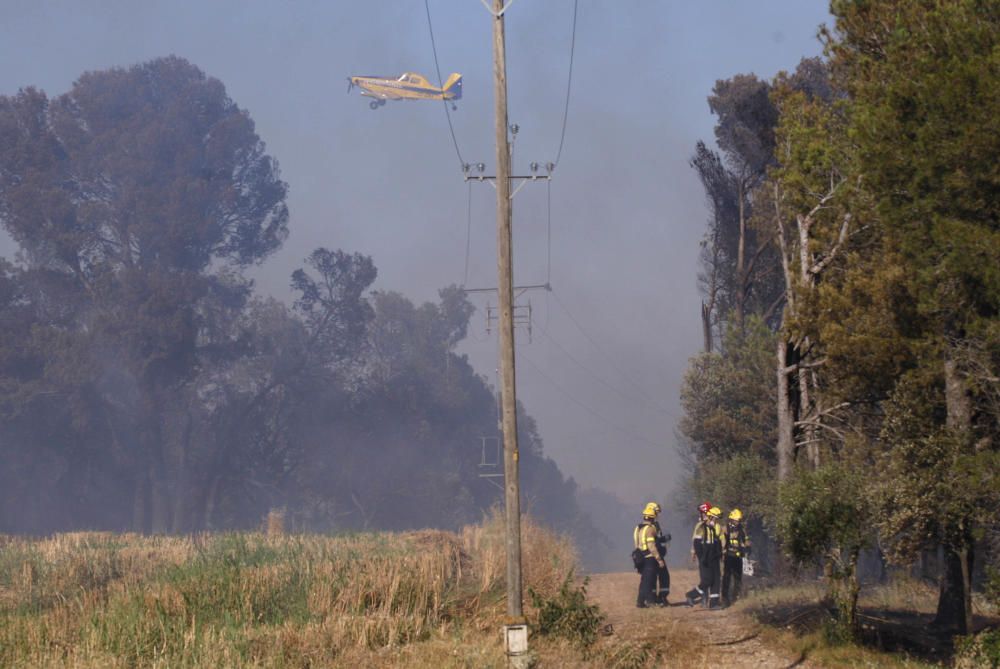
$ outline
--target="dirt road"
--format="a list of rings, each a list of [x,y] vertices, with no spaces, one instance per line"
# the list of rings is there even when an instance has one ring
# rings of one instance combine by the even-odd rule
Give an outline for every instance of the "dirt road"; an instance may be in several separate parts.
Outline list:
[[[711,611],[698,607],[690,608],[683,605],[684,593],[692,588],[697,580],[696,570],[671,570],[671,606],[664,608],[636,609],[635,603],[639,575],[633,573],[592,574],[588,591],[590,599],[599,604],[613,627],[613,637],[624,641],[652,643],[661,650],[662,667],[682,667],[686,669],[697,669],[702,667],[771,668],[805,667],[809,665],[781,650],[767,646],[757,634],[756,625],[737,608]]]

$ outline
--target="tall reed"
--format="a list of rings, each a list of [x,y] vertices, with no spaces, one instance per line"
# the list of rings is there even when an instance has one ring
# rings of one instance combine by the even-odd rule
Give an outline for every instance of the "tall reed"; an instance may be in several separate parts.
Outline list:
[[[207,667],[230,666],[271,667],[357,666],[358,659],[424,642],[477,633],[495,627],[503,611],[504,550],[502,517],[495,512],[479,524],[456,533],[428,530],[395,534],[373,533],[329,537],[278,532],[161,537],[74,532],[39,540],[0,537],[0,667]],[[576,562],[571,543],[526,520],[523,526],[526,581],[538,592],[552,593]]]

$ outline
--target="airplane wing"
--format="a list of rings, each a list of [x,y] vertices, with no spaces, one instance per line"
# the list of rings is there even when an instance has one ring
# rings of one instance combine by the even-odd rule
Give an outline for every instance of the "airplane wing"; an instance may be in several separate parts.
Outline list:
[[[375,91],[363,87],[360,95],[377,99],[396,100],[404,99],[399,95],[390,90],[382,89]]]

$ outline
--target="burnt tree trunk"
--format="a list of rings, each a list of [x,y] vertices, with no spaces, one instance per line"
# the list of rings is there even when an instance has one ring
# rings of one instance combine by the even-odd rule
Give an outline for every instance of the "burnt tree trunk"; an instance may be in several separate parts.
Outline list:
[[[704,352],[711,353],[713,349],[713,341],[711,325],[711,307],[704,302],[702,302],[701,309],[701,315],[703,331],[703,340]]]
[[[939,582],[940,586],[938,605],[933,624],[961,635],[969,634],[972,629],[971,591],[971,575],[973,567],[973,551],[968,547],[957,550],[951,547],[944,546],[942,551],[943,557]]]

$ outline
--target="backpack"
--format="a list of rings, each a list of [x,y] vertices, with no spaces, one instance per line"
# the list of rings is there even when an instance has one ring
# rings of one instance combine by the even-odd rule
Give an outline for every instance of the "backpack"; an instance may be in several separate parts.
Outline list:
[[[631,554],[633,565],[637,572],[641,573],[645,559],[645,551],[636,546]],[[642,530],[642,528],[648,525],[648,523],[644,522],[636,526],[634,533],[634,544],[638,542],[638,537]]]
[[[643,551],[638,548],[634,548],[631,555],[634,567],[637,572],[641,573],[645,559]]]

